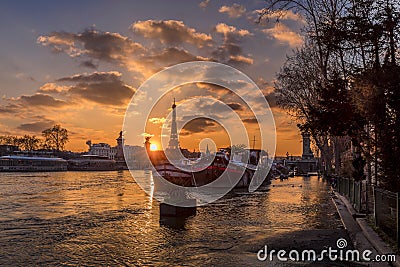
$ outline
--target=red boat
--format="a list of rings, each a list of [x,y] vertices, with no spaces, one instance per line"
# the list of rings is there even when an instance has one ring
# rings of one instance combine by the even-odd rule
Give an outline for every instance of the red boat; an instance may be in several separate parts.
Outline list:
[[[165,154],[159,151],[157,156],[153,154],[151,158],[154,169],[153,176],[160,176],[169,182],[178,185],[188,187],[198,187],[212,183],[216,187],[227,187],[244,188],[248,187],[257,169],[258,168],[267,166],[267,162],[262,162],[268,160],[267,156],[263,158],[259,157],[253,160],[259,165],[242,162],[242,155],[236,155],[231,160],[227,151],[221,150],[214,155],[210,155],[195,159],[188,159],[184,158],[180,160],[173,160],[169,161],[165,156]],[[215,182],[224,174],[226,178],[219,182]],[[270,180],[267,176],[266,183],[270,182]],[[255,151],[250,151],[250,154],[255,154]]]

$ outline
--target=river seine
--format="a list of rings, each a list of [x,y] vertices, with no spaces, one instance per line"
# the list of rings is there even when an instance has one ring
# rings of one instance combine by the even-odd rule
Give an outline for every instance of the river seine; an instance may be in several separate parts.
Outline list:
[[[0,266],[27,266],[31,265],[64,266],[96,266],[100,265],[117,266],[229,266],[266,265],[257,262],[256,253],[259,249],[257,240],[264,240],[288,232],[302,230],[340,227],[338,222],[334,223],[326,218],[335,214],[330,202],[327,183],[316,177],[296,177],[283,181],[275,180],[271,185],[251,194],[243,190],[235,190],[217,202],[197,208],[197,215],[183,220],[169,220],[160,222],[159,211],[159,203],[142,191],[127,170],[122,172],[70,172],[48,173],[0,173]],[[134,177],[150,181],[151,172],[135,171]]]

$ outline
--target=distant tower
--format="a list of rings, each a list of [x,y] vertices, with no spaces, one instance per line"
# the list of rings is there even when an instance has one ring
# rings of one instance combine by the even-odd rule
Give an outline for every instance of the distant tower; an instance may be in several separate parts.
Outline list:
[[[210,156],[210,153],[209,148],[207,143],[206,149],[206,153],[205,151],[206,156]]]
[[[310,141],[310,134],[306,132],[304,132],[302,133],[303,143],[303,150],[302,159],[313,159],[314,157],[312,150],[311,152]]]
[[[124,143],[123,137],[123,133],[124,132],[120,131],[119,137],[116,139],[117,143],[115,159],[117,161],[124,161],[123,147]]]
[[[89,153],[92,147],[92,144],[91,140],[89,140],[86,142],[86,145],[90,146],[89,147],[89,151],[88,149]]]
[[[174,102],[172,106],[173,111],[172,112],[171,132],[170,138],[168,146],[168,149],[173,150],[178,150],[179,148],[179,144],[177,131],[176,116],[176,108],[175,99],[174,97]]]
[[[144,146],[148,154],[150,151],[150,145],[151,145],[150,141],[151,137],[150,136],[146,136],[148,137],[145,137],[145,141],[146,140],[144,144]]]

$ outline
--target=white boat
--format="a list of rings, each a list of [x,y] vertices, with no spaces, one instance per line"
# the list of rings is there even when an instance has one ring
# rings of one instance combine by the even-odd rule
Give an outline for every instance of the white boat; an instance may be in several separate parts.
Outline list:
[[[9,156],[4,156],[0,157],[0,172],[30,172],[51,171],[67,171],[67,161],[61,158],[30,156],[23,156],[11,155]]]
[[[110,159],[106,156],[92,155],[83,155],[79,158],[77,158],[68,160],[68,170],[71,171],[106,171],[117,170],[116,161]]]

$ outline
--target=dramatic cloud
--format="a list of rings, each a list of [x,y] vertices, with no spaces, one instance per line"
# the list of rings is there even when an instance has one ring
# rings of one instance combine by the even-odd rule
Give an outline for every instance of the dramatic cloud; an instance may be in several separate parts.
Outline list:
[[[131,25],[131,29],[136,33],[141,35],[146,38],[159,39],[161,43],[170,45],[173,44],[189,43],[198,47],[202,47],[210,43],[212,39],[210,35],[203,33],[198,33],[195,29],[187,27],[182,21],[170,20],[148,20],[146,21],[139,21]]]
[[[13,114],[18,112],[20,108],[20,106],[15,104],[6,104],[8,105],[0,106],[0,115],[3,114]]]
[[[77,36],[76,34],[65,32],[54,32],[48,36],[39,36],[37,40],[38,43],[52,48],[53,52],[57,53],[58,52],[64,52],[72,56],[79,56],[80,53],[78,48],[76,46],[75,40]]]
[[[83,98],[87,100],[101,104],[110,105],[125,105],[129,101],[133,94],[133,89],[126,85],[121,82],[109,82],[105,83],[81,83],[71,88],[69,92],[72,94],[78,95]]]
[[[68,77],[64,77],[57,80],[57,82],[62,82],[73,83],[75,84],[69,87],[67,93],[73,96],[77,96],[89,101],[101,104],[110,105],[124,105],[130,100],[134,92],[134,89],[120,80],[121,73],[113,71],[109,72],[95,72],[91,74],[79,74]]]
[[[59,93],[68,91],[69,87],[68,86],[64,86],[58,85],[55,83],[46,83],[39,88],[39,92],[42,93]]]
[[[234,63],[239,64],[241,63],[250,65],[254,63],[254,60],[252,58],[243,56],[241,55],[231,55],[228,62],[231,63],[236,64]]]
[[[236,27],[227,25],[228,24],[222,23],[220,23],[215,26],[215,31],[218,33],[222,33],[224,36],[226,42],[231,42],[236,41],[240,38],[247,36],[252,35],[248,30],[242,29],[237,29]]]
[[[75,57],[85,55],[97,59],[109,62],[116,62],[120,64],[126,64],[129,57],[135,55],[142,53],[145,49],[142,45],[134,42],[128,38],[118,33],[104,32],[93,29],[87,29],[81,33],[59,32],[54,32],[47,36],[42,36],[38,37],[37,41],[40,45],[51,47],[54,52],[63,52],[72,57]]]
[[[68,77],[59,78],[57,81],[60,82],[107,82],[112,82],[119,81],[122,74],[118,72],[114,71],[109,71],[111,72],[94,72],[90,74],[85,73],[83,74],[78,74]]]
[[[215,126],[218,125],[215,121],[209,119],[203,118],[195,118],[186,124],[183,128],[184,132],[181,134],[185,135],[185,132],[194,133],[210,132],[211,130],[210,128]]]
[[[244,109],[242,105],[238,103],[228,103],[227,105],[232,109],[236,111],[240,111]]]
[[[67,105],[68,103],[62,100],[55,99],[55,98],[51,96],[46,94],[36,93],[36,94],[28,96],[24,95],[15,100],[23,105],[32,107],[36,106],[53,107],[62,107]]]
[[[165,48],[162,52],[152,55],[148,55],[147,57],[142,59],[142,64],[146,63],[150,66],[148,67],[154,66],[152,67],[157,66],[162,67],[172,65],[178,63],[180,63],[198,60],[209,60],[208,58],[200,57],[201,56],[196,56],[187,51],[187,50],[175,48],[176,47]]]
[[[243,6],[235,3],[231,6],[222,6],[219,10],[220,13],[227,13],[230,18],[238,18],[245,14],[246,10],[247,9]]]
[[[252,124],[258,124],[258,120],[255,118],[251,118],[247,119],[245,119],[241,120],[245,123]]]
[[[38,37],[37,42],[42,45],[51,48],[54,52],[66,54],[73,58],[79,57],[80,66],[97,70],[99,62],[115,63],[132,71],[139,82],[165,67],[184,62],[202,60],[211,60],[236,65],[249,65],[255,62],[249,55],[243,54],[241,44],[243,39],[252,35],[248,30],[238,28],[222,23],[217,24],[214,29],[214,33],[223,37],[222,44],[215,47],[210,51],[202,56],[194,54],[189,48],[178,47],[186,43],[196,48],[211,47],[215,45],[211,35],[199,32],[195,29],[186,26],[182,21],[170,20],[163,21],[159,20],[148,20],[135,22],[130,27],[134,32],[150,39],[159,39],[162,44],[168,47],[145,47],[118,33],[104,32],[91,28],[79,33],[63,32],[54,32],[48,35]],[[40,89],[40,92],[53,93],[65,91],[63,88],[49,84]],[[63,79],[57,82],[65,82]],[[99,77],[89,77],[95,79]]]
[[[264,33],[278,41],[283,44],[287,44],[292,47],[297,47],[302,45],[303,43],[303,39],[301,35],[291,30],[291,29],[284,25],[280,23],[276,23],[273,28],[267,29],[262,30]]]
[[[44,121],[39,121],[31,123],[26,123],[22,124],[17,127],[19,130],[36,133],[39,133],[55,124],[55,122],[51,120],[42,120]]]
[[[197,88],[206,90],[211,92],[224,94],[224,95],[233,93],[228,89],[219,85],[215,84],[199,82],[195,83],[195,84]]]
[[[181,48],[171,47],[161,49],[159,48],[147,48],[118,33],[103,32],[95,29],[88,29],[80,33],[60,32],[54,32],[47,36],[41,36],[36,40],[41,45],[52,48],[53,52],[59,53],[63,52],[73,58],[77,57],[84,59],[79,65],[97,70],[98,65],[94,64],[93,60],[117,64],[128,69],[137,75],[137,79],[141,81],[154,73],[164,67],[175,64],[195,60],[209,60],[206,58],[194,55],[188,51]],[[150,21],[137,22],[130,27],[147,38],[160,38],[161,42],[169,45],[187,43],[200,47],[213,44],[211,36],[203,33],[198,33],[194,29],[186,27],[183,22],[170,20],[166,21]]]
[[[238,29],[234,26],[230,26],[224,23],[220,23],[215,26],[215,32],[221,34],[223,37],[223,43],[212,52],[212,56],[215,60],[232,64],[238,63],[243,64],[241,63],[248,64],[253,64],[253,59],[247,56],[242,55],[242,51],[241,42],[243,38],[253,35],[248,30],[242,29]]]

